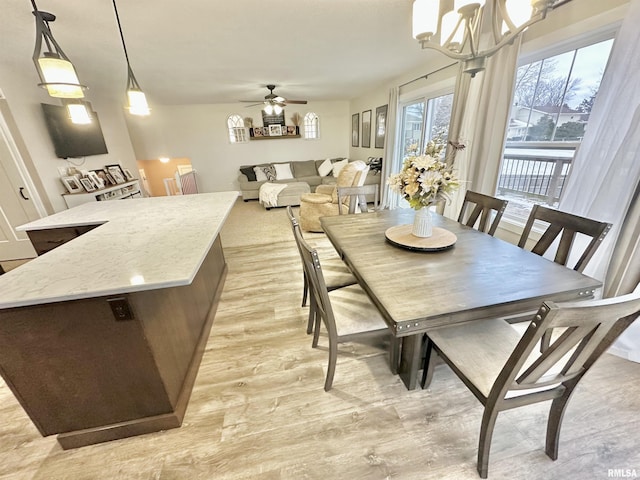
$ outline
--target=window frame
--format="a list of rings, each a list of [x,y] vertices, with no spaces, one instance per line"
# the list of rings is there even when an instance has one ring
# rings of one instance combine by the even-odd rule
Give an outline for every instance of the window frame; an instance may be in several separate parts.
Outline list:
[[[320,140],[320,120],[319,116],[316,112],[310,111],[304,114],[302,124],[304,136],[302,137],[306,140]],[[308,134],[313,128],[314,134],[313,136],[309,136]],[[312,114],[316,118],[309,120],[309,119]],[[315,120],[315,129],[313,124]]]
[[[533,50],[528,50],[524,44],[519,57],[516,70],[523,66],[587,47],[609,40],[615,40],[620,24],[618,23],[607,27],[595,32],[587,32],[562,41]],[[498,196],[498,192],[506,149],[517,144],[525,144],[532,148],[549,147],[554,145],[561,145],[565,147],[574,147],[574,155],[581,142],[531,141],[527,142],[507,141],[507,131],[505,132],[505,142],[500,165],[500,171],[496,180],[495,195]],[[518,214],[508,210],[504,212],[500,228],[510,234],[520,234],[526,222],[529,215]],[[610,54],[603,71],[603,77],[608,67],[611,55]],[[564,181],[567,182],[573,170],[569,167],[569,171]],[[554,128],[554,134],[557,127],[557,124]],[[507,129],[508,131],[509,126],[507,121]],[[536,230],[534,225],[534,236]],[[508,116],[511,118],[511,111]],[[516,79],[514,75],[514,83]]]
[[[241,115],[233,113],[229,115],[226,122],[227,124],[227,130],[228,140],[230,144],[239,144],[248,143],[249,137],[244,121]]]

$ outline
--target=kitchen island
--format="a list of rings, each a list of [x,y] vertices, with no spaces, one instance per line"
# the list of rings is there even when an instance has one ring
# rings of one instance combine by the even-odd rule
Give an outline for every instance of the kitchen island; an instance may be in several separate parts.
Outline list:
[[[237,191],[194,195],[135,199],[125,202],[97,202],[85,204],[36,221],[20,227],[41,245],[50,245],[37,250],[46,253],[0,277],[0,373],[42,435],[58,434],[58,442],[66,449],[181,426],[227,272],[219,233],[237,197]]]

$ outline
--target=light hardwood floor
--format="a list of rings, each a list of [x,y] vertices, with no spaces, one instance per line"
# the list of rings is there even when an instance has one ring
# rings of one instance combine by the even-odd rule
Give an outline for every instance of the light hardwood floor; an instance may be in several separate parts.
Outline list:
[[[264,210],[255,202],[237,204],[222,235],[229,272],[221,302],[182,428],[66,451],[61,450],[54,437],[42,438],[6,386],[0,384],[0,479],[154,479],[171,480],[194,479],[402,479],[476,479],[476,453],[482,406],[444,365],[438,366],[429,390],[407,391],[399,379],[389,372],[386,353],[379,346],[351,344],[341,346],[333,389],[328,394],[322,390],[327,359],[326,338],[315,351],[305,331],[307,310],[300,307],[302,284],[300,260],[283,209]],[[548,403],[501,413],[496,427],[489,470],[489,479],[607,479],[610,469],[635,469],[640,476],[640,454],[637,421],[640,410],[640,365],[606,354],[578,387],[564,421],[558,461],[552,462],[543,452]],[[310,237],[326,255],[332,250],[321,234]]]

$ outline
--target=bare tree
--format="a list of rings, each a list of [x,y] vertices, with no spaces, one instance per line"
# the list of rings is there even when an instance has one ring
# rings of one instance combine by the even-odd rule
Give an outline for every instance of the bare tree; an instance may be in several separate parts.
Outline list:
[[[521,66],[517,71],[514,97],[514,101],[517,105],[526,107],[543,106],[561,106],[571,101],[574,97],[581,82],[581,78],[574,78],[567,82],[565,75],[558,75],[557,68],[557,61],[553,58]]]

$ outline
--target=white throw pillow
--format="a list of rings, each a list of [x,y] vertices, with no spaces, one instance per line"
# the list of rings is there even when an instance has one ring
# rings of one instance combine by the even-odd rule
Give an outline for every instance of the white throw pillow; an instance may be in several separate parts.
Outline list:
[[[349,163],[348,159],[344,159],[333,164],[333,176],[337,178],[339,174],[342,169],[343,168]]]
[[[326,159],[318,168],[318,172],[321,177],[324,177],[330,174],[333,168],[333,164],[331,163],[330,159]]]
[[[276,180],[292,179],[294,178],[292,173],[290,163],[284,164],[274,164],[276,175]]]
[[[266,175],[262,167],[255,166],[257,167],[254,167],[254,171],[256,175],[256,180],[259,181],[267,181],[267,179]]]

